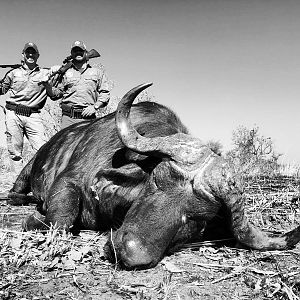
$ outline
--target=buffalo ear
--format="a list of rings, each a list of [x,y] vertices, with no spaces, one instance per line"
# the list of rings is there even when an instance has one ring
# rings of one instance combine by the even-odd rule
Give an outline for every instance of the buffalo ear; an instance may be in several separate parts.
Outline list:
[[[132,162],[141,161],[142,161],[148,158],[148,156],[146,155],[140,154],[133,151],[129,149],[126,149],[125,155],[126,161]]]
[[[190,184],[190,178],[191,178],[190,174],[186,169],[181,167],[177,162],[172,161],[171,160],[169,164],[170,166],[170,172],[171,176],[173,179],[177,179],[180,182],[189,182]]]
[[[170,188],[174,188],[178,189],[178,188],[182,187],[183,193],[185,189],[186,191],[186,185],[190,185],[190,177],[189,172],[182,168],[176,163],[178,162],[170,161],[164,161],[166,162],[161,162],[155,169],[154,179],[156,184],[158,188],[163,189]]]

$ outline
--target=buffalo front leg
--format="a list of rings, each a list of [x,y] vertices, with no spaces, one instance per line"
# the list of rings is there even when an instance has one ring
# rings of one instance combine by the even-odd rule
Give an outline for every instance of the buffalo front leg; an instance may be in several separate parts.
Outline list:
[[[300,241],[300,226],[291,231],[287,233],[277,237],[273,237],[263,232],[249,223],[248,219],[245,214],[244,207],[244,197],[242,193],[238,192],[234,192],[225,200],[227,208],[229,208],[231,219],[233,233],[236,239],[241,243],[251,248],[261,250],[281,250],[290,248],[294,246]]]
[[[63,180],[63,182],[53,184],[53,188],[50,189],[48,198],[46,201],[46,211],[45,222],[48,226],[52,225],[64,230],[71,231],[75,231],[75,226],[79,216],[80,198],[80,193],[76,187],[74,183],[68,183]]]

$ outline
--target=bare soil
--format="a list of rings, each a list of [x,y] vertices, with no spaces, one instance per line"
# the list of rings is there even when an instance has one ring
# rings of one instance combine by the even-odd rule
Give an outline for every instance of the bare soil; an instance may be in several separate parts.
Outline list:
[[[153,269],[138,271],[128,271],[120,270],[103,258],[103,246],[106,240],[106,236],[90,231],[81,232],[79,236],[61,235],[54,228],[45,234],[35,232],[25,233],[20,230],[23,218],[34,210],[34,206],[15,207],[7,205],[5,200],[0,201],[0,299],[145,299],[300,299],[300,246],[288,251],[267,251],[263,252],[215,246],[215,243],[204,243],[192,249],[187,248],[167,257]],[[299,199],[299,179],[289,178],[280,178],[276,180],[258,180],[250,182],[248,189],[247,211],[251,220],[262,229],[273,232],[284,232],[298,225],[300,220]],[[0,178],[0,194],[6,194],[12,184],[3,174]]]

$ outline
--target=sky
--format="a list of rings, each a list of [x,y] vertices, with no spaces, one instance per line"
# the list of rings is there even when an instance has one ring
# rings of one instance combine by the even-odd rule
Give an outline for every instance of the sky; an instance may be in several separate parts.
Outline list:
[[[262,136],[273,138],[276,152],[282,153],[282,161],[291,164],[300,164],[300,83],[300,1],[296,0],[156,0],[149,1],[137,0],[66,0],[62,1],[50,0],[0,0],[0,33],[1,39],[0,64],[20,63],[22,49],[27,41],[33,41],[38,45],[40,52],[39,65],[47,67],[59,64],[70,52],[71,43],[75,40],[83,40],[89,49],[93,48],[101,53],[101,58],[96,59],[104,65],[108,76],[115,84],[112,95],[121,97],[132,88],[142,83],[153,82],[153,86],[148,89],[149,94],[158,102],[174,110],[193,135],[205,141],[213,140],[221,143],[226,151],[232,148],[232,133],[239,125],[251,128],[257,125]],[[1,111],[0,118],[0,145],[5,144],[4,131],[4,117]],[[4,75],[6,70],[0,69],[0,76]]]

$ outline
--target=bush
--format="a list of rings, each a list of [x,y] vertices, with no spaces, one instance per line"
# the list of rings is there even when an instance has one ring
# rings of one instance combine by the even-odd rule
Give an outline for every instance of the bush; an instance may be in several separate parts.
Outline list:
[[[267,138],[259,134],[259,129],[257,126],[251,129],[249,129],[243,126],[239,126],[233,133],[232,140],[234,145],[233,149],[226,153],[226,158],[229,162],[234,168],[237,172],[241,172],[247,176],[264,175],[268,175],[268,176],[277,174],[280,166],[278,160],[281,155],[275,152],[274,147],[273,140],[269,137]]]
[[[59,105],[61,101],[53,101],[49,99],[48,99],[45,106],[44,107],[41,112],[41,115],[44,125],[48,139],[49,139],[56,133],[60,130],[61,124],[61,120],[62,114],[61,109]]]

